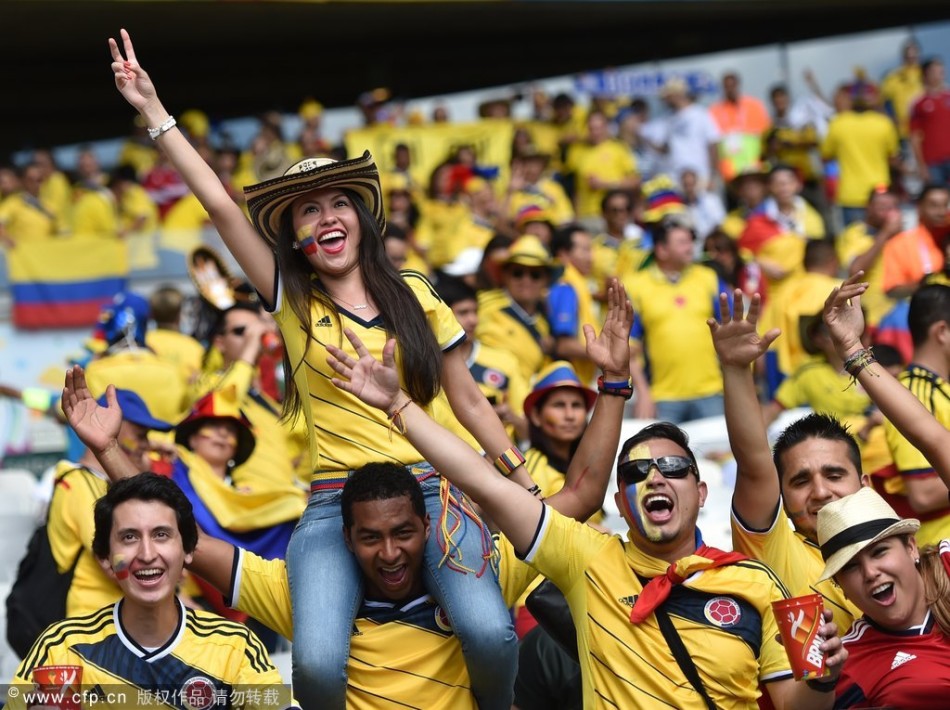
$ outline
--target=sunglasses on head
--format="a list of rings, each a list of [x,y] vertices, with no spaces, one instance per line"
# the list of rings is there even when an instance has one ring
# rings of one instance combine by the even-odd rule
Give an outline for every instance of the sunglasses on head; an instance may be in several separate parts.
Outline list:
[[[226,334],[234,335],[239,337],[244,335],[246,331],[247,327],[246,325],[240,325],[229,329],[226,332]]]
[[[512,268],[510,272],[511,277],[515,279],[520,279],[527,276],[533,280],[538,281],[542,280],[546,275],[544,271],[536,269],[526,269]]]
[[[651,459],[635,459],[621,463],[618,467],[618,474],[625,483],[641,483],[648,477],[651,469],[655,467],[665,479],[679,479],[684,478],[690,473],[695,471],[692,460],[683,456],[665,456]]]

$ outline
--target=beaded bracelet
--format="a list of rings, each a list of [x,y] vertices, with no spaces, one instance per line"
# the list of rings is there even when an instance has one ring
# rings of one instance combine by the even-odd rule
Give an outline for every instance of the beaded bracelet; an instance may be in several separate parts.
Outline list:
[[[605,382],[603,375],[598,377],[597,383],[598,391],[603,394],[614,396],[619,396],[625,399],[631,399],[633,392],[633,388],[629,379],[625,382]]]
[[[524,464],[525,460],[523,455],[517,447],[512,446],[497,457],[494,462],[495,468],[504,476],[510,476],[515,469]]]

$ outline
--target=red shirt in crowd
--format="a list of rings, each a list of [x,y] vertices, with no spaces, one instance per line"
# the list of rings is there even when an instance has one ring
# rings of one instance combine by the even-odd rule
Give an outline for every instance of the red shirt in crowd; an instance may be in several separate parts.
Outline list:
[[[923,140],[922,151],[926,165],[933,165],[950,160],[950,90],[945,89],[937,93],[924,95],[912,105],[910,119],[910,128],[912,132],[921,132]]]

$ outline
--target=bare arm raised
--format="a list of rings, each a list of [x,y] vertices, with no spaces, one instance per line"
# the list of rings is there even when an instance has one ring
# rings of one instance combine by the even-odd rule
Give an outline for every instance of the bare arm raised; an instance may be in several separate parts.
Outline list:
[[[883,413],[903,435],[923,454],[946,485],[950,488],[950,433],[916,397],[884,368],[875,362],[857,372],[856,379]],[[865,325],[859,297],[868,289],[868,284],[861,281],[865,273],[858,272],[832,291],[825,303],[824,318],[839,356],[846,361],[849,357],[863,348],[861,340]]]
[[[737,474],[732,503],[735,512],[744,524],[754,529],[766,529],[771,524],[780,498],[779,480],[772,458],[765,425],[760,413],[751,366],[756,359],[766,352],[780,332],[776,328],[760,337],[756,331],[761,301],[757,293],[753,296],[747,317],[743,317],[743,293],[737,289],[734,294],[735,315],[730,315],[727,294],[720,294],[721,324],[712,319],[708,321],[716,351],[723,371],[725,414],[730,445],[737,462]]]
[[[521,486],[498,473],[493,466],[466,443],[434,421],[399,388],[399,378],[394,359],[395,341],[389,340],[383,350],[383,362],[376,360],[352,331],[344,330],[360,358],[354,359],[338,348],[328,345],[328,362],[340,377],[332,379],[335,385],[357,397],[367,404],[381,409],[401,423],[405,435],[427,461],[480,505],[508,538],[518,552],[525,553],[529,549],[540,519],[543,503]]]
[[[207,212],[222,238],[252,284],[269,303],[274,304],[275,262],[273,253],[228,194],[217,175],[177,128],[172,128],[156,138],[156,143],[180,174]],[[155,128],[161,126],[170,116],[159,100],[153,83],[138,61],[128,32],[122,28],[120,33],[125,57],[114,39],[109,39],[115,83],[120,93],[143,118],[147,126]]]

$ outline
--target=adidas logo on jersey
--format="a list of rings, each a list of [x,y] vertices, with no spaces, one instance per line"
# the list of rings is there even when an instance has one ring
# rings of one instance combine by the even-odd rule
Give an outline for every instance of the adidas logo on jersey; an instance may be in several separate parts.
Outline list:
[[[916,659],[916,655],[910,654],[903,652],[898,651],[892,661],[891,670],[895,669],[907,662]]]
[[[639,595],[633,595],[631,596],[622,597],[617,600],[624,605],[632,608],[635,604]]]
[[[319,320],[315,324],[315,326],[320,327],[332,327],[332,322],[329,315],[325,315]]]

